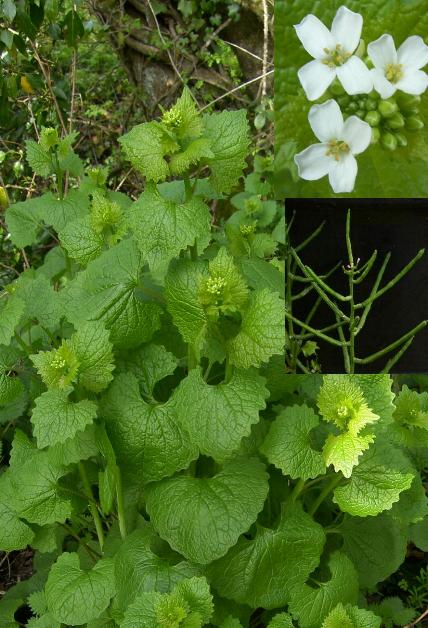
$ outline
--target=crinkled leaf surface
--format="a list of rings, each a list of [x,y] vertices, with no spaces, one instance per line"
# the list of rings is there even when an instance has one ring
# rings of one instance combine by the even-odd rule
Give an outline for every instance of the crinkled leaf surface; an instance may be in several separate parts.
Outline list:
[[[270,292],[267,288],[253,293],[249,304],[243,315],[241,327],[236,337],[231,340],[228,345],[231,363],[240,368],[248,368],[252,366],[260,366],[263,362],[267,362],[271,356],[282,353],[285,338],[284,327],[284,305],[278,293]]]
[[[64,390],[53,389],[46,392],[36,399],[35,406],[31,419],[34,435],[37,439],[38,448],[42,448],[60,443],[65,443],[67,439],[74,437],[76,433],[82,431],[93,422],[97,414],[97,403],[85,399],[75,403],[68,399],[73,387],[68,387]]]
[[[171,400],[164,404],[147,404],[141,397],[137,379],[131,374],[121,374],[116,377],[103,401],[103,415],[106,420],[106,428],[119,461],[123,464],[125,472],[138,476],[141,482],[148,482],[166,477],[181,469],[186,468],[198,455],[198,449],[191,443],[187,432],[180,426],[174,404]]]
[[[353,604],[357,602],[359,587],[357,574],[351,560],[343,553],[336,551],[330,556],[328,563],[330,578],[326,581],[320,582],[318,587],[313,588],[307,584],[297,585],[292,592],[289,608],[290,612],[299,622],[300,628],[319,628],[321,622],[335,608],[338,603]]]
[[[235,544],[240,534],[246,532],[261,510],[268,492],[267,475],[263,464],[255,459],[236,458],[225,464],[222,470],[211,478],[196,478],[183,475],[146,486],[146,506],[154,526],[161,536],[177,551],[193,562],[206,564],[226,553],[229,548]]]
[[[349,557],[357,570],[361,586],[365,588],[372,588],[379,582],[385,580],[394,573],[405,559],[407,547],[407,541],[406,528],[398,522],[392,519],[387,512],[375,517],[346,517],[340,528],[340,532],[343,536],[344,541],[342,549]]]
[[[321,453],[313,448],[311,441],[311,431],[320,425],[319,419],[313,410],[306,405],[300,406],[295,405],[284,410],[274,421],[260,449],[267,459],[284,473],[294,479],[301,479],[305,480],[313,478],[325,473],[326,467]]]
[[[80,625],[97,618],[107,607],[115,592],[114,577],[114,565],[112,559],[103,559],[98,561],[90,571],[82,570],[79,563],[79,558],[77,554],[64,552],[57,560],[50,571],[45,589],[47,606],[55,619],[63,624]]]
[[[325,619],[322,625],[322,628],[380,628],[381,622],[381,618],[370,611],[349,605],[345,606],[340,602],[329,614]]]
[[[88,390],[94,392],[100,392],[108,386],[113,377],[112,372],[114,369],[112,346],[109,339],[110,333],[98,322],[88,322],[80,327],[77,332],[73,336],[71,342],[71,346],[79,362],[78,377],[78,383]]]
[[[179,420],[189,434],[191,439],[199,448],[202,453],[220,462],[224,461],[237,449],[243,437],[250,434],[251,426],[259,421],[259,412],[265,408],[265,399],[268,393],[264,385],[264,380],[254,371],[235,370],[229,382],[211,386],[205,382],[199,369],[193,369],[181,383],[175,397],[177,411]]]
[[[210,211],[202,199],[194,198],[188,202],[176,203],[162,196],[157,190],[147,189],[134,204],[130,213],[129,223],[133,231],[144,260],[146,260],[153,271],[165,270],[171,259],[178,256],[181,251],[194,244],[195,240],[209,237],[210,229]]]
[[[34,531],[24,522],[23,522],[11,508],[8,502],[8,493],[6,485],[10,479],[10,470],[9,473],[3,473],[0,477],[0,550],[7,552],[15,550],[23,549],[33,541],[34,537]]]
[[[161,345],[149,344],[140,347],[134,351],[123,353],[120,357],[118,366],[122,370],[131,372],[137,379],[139,383],[141,391],[146,396],[151,397],[156,383],[173,373],[177,367],[178,361],[176,357]]]
[[[259,526],[253,540],[241,537],[236,545],[230,549],[228,553],[207,568],[207,572],[210,582],[220,595],[251,606],[272,609],[286,605],[289,600],[290,591],[294,586],[303,585],[313,570],[318,566],[325,541],[325,535],[321,526],[305,513],[300,504],[284,505],[279,525],[272,529]]]
[[[142,301],[136,293],[143,262],[134,240],[125,240],[107,251],[95,260],[89,263],[87,268],[78,275],[63,292],[63,301],[69,320],[78,326],[86,320],[99,321],[110,331],[111,342],[120,347],[135,346],[150,339],[155,330],[159,328],[159,306],[153,303]]]
[[[102,234],[98,233],[92,228],[91,221],[91,217],[88,215],[70,222],[60,231],[59,236],[62,245],[72,259],[83,265],[85,265],[100,255],[103,249],[104,243]]]
[[[342,511],[357,516],[374,516],[385,510],[389,510],[395,502],[399,501],[400,493],[411,486],[414,476],[411,465],[402,451],[392,445],[385,442],[375,442],[364,454],[358,466],[354,468],[352,475],[346,485],[337,487],[334,492],[334,501],[338,504]]]

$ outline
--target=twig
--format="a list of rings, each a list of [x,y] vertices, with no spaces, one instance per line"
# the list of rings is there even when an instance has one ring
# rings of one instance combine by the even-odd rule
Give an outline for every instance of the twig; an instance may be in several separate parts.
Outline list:
[[[130,174],[133,170],[133,167],[131,167],[126,173],[115,189],[116,192],[119,191],[122,186]]]
[[[201,108],[200,107],[200,112],[201,112],[210,107],[214,104],[236,92],[246,87],[251,84],[263,79],[264,77],[262,74],[236,87],[215,99],[208,104]],[[274,70],[270,70],[266,74],[266,77],[274,73]]]
[[[413,622],[408,624],[403,628],[411,628],[415,626],[428,616],[428,608]]]
[[[263,10],[263,15],[264,29],[263,33],[264,37],[263,50],[262,75],[262,98],[266,97],[267,93],[267,69],[268,65],[269,43],[269,15],[267,3],[267,0],[262,0]]]
[[[37,51],[36,45],[30,39],[29,42],[32,49],[37,62],[41,70],[44,77],[58,116],[61,126],[64,135],[68,133],[64,121],[61,110],[59,106],[58,102],[52,87],[52,83],[50,75],[50,72],[46,70],[45,66],[40,57]]]
[[[71,99],[69,119],[69,133],[72,132],[74,112],[75,101],[76,89],[76,76],[77,54],[77,49],[73,47],[73,54],[71,66]]]

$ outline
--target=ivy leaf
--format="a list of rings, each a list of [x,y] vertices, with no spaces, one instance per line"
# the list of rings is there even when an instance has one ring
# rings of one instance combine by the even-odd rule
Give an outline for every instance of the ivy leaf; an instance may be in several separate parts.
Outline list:
[[[138,345],[149,340],[153,334],[160,326],[160,307],[156,304],[143,301],[137,296],[136,289],[139,283],[142,264],[141,256],[133,240],[124,240],[89,263],[87,268],[79,274],[62,292],[63,304],[69,320],[78,327],[84,321],[101,321],[110,332],[110,338],[113,344],[122,348]]]
[[[113,559],[100,559],[90,571],[83,571],[80,566],[78,554],[63,552],[52,567],[47,580],[45,589],[47,606],[50,612],[56,620],[62,623],[74,625],[80,625],[95,619],[107,608],[115,592],[113,568]]]
[[[0,477],[0,549],[5,552],[9,552],[25,548],[31,544],[34,538],[34,532],[25,522],[21,520],[10,506],[8,498],[8,494],[10,490],[7,485],[10,478],[10,471],[3,473]]]
[[[171,259],[178,256],[181,251],[194,244],[195,240],[202,239],[206,240],[210,232],[210,213],[208,207],[201,199],[197,198],[181,203],[176,203],[164,197],[155,189],[146,189],[137,201],[133,204],[129,222],[143,256],[153,272],[166,270],[167,266]]]
[[[189,434],[192,441],[198,446],[201,453],[213,457],[217,462],[222,462],[238,449],[242,438],[249,435],[251,431],[251,426],[259,421],[259,412],[265,408],[265,402],[268,392],[264,386],[264,380],[254,371],[235,370],[229,383],[224,383],[214,386],[207,385],[204,380],[199,369],[193,369],[181,383],[175,396],[176,406],[180,422]]]
[[[328,614],[324,621],[321,628],[380,628],[381,624],[381,618],[377,616],[372,612],[364,609],[359,609],[358,607],[349,605],[344,606],[341,602]]]
[[[142,394],[148,397],[152,397],[155,385],[161,380],[173,374],[178,365],[178,359],[161,345],[150,344],[144,345],[132,352],[127,352],[120,356],[118,363],[118,367],[123,371],[129,371],[136,377],[139,383]]]
[[[267,528],[257,525],[257,532],[254,539],[240,538],[235,546],[230,549],[228,553],[207,568],[208,577],[220,595],[250,606],[272,609],[287,605],[290,593],[294,586],[302,585],[319,563],[325,540],[325,535],[321,526],[304,512],[300,503],[283,506],[280,520],[276,528]]]
[[[171,563],[167,556],[161,557],[163,543],[151,526],[146,524],[143,528],[136,530],[126,537],[115,557],[115,576],[117,593],[116,602],[120,609],[125,610],[134,599],[143,592],[156,591],[163,593],[170,591],[177,583],[184,579],[200,574],[199,568],[184,560]],[[155,551],[159,547],[159,556]]]
[[[165,295],[168,310],[185,342],[200,347],[205,336],[208,320],[203,306],[198,298],[199,287],[202,281],[208,277],[208,266],[202,262],[193,262],[189,260],[180,260],[172,263],[165,280]]]
[[[126,472],[137,475],[145,482],[161,479],[187,467],[198,455],[198,450],[190,441],[188,434],[180,427],[175,407],[171,400],[163,404],[148,404],[142,400],[137,379],[131,374],[120,374],[115,378],[102,403],[103,415],[106,420],[106,428],[119,461],[124,465]]]
[[[240,368],[248,368],[252,366],[260,366],[263,362],[267,362],[271,356],[282,353],[285,339],[283,316],[284,306],[283,302],[277,293],[272,293],[267,288],[253,293],[249,303],[243,314],[241,327],[237,335],[230,341],[228,346],[229,350],[230,362]]]
[[[284,473],[294,479],[312,479],[324,473],[326,469],[322,454],[314,449],[311,442],[311,432],[320,425],[319,419],[313,410],[306,405],[296,406],[285,408],[275,420],[271,426],[269,432],[260,449],[267,459]]]
[[[214,156],[206,160],[211,170],[210,182],[218,193],[229,193],[237,184],[246,166],[245,160],[248,154],[249,146],[249,127],[245,110],[239,111],[223,111],[219,113],[207,114],[203,116],[204,130],[204,136],[211,140],[210,148]]]
[[[406,528],[386,513],[373,517],[346,517],[339,529],[344,539],[342,549],[352,561],[358,573],[361,588],[373,588],[379,582],[385,580],[398,569],[405,559],[407,548],[407,541]]]
[[[395,502],[399,500],[400,493],[411,486],[414,476],[411,465],[403,453],[391,444],[376,442],[364,454],[359,465],[355,467],[347,484],[337,487],[334,492],[334,500],[343,511],[355,516],[374,516],[385,510],[389,510]]]
[[[325,619],[328,615],[339,603],[346,604],[356,604],[358,598],[359,586],[357,574],[351,560],[343,553],[336,551],[331,554],[328,563],[330,574],[330,578],[326,581],[318,582],[318,586],[314,588],[306,584],[296,586],[290,596],[289,609],[294,618],[298,619],[300,628],[319,628],[321,620]]]
[[[256,459],[237,458],[225,464],[222,470],[211,478],[196,478],[183,475],[163,480],[156,484],[149,484],[146,488],[146,507],[154,526],[161,536],[177,551],[193,562],[206,564],[223,555],[251,525],[255,520],[262,507],[268,492],[267,476],[264,466]]]
[[[34,434],[37,439],[37,444],[39,448],[55,445],[59,443],[63,443],[68,439],[74,437],[77,432],[82,431],[93,422],[97,414],[97,403],[85,399],[76,403],[71,402],[68,398],[73,389],[71,386],[61,390],[53,389],[46,392],[36,399],[31,419]]]

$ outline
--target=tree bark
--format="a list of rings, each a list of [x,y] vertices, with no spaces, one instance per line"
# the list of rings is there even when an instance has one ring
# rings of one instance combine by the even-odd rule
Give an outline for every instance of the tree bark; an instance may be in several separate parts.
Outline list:
[[[153,116],[160,104],[163,108],[168,108],[180,92],[184,82],[191,85],[202,81],[214,98],[224,95],[236,87],[226,68],[219,66],[209,67],[199,55],[175,45],[180,36],[179,28],[186,29],[186,25],[178,8],[178,0],[170,0],[164,3],[167,7],[167,11],[154,16],[150,0],[88,0],[89,8],[109,29],[113,43],[120,55],[130,80],[142,89],[146,116]],[[264,4],[262,0],[237,0],[241,5],[239,21],[233,21],[226,16],[209,41],[198,40],[198,48],[209,51],[218,37],[231,44],[239,62],[243,83],[261,75],[263,71],[264,41]],[[244,90],[237,90],[228,97],[240,105],[249,104],[260,92],[260,82],[256,81]],[[272,20],[269,16],[268,57],[272,58]],[[225,99],[221,105],[232,104]],[[134,23],[138,19],[138,28]]]

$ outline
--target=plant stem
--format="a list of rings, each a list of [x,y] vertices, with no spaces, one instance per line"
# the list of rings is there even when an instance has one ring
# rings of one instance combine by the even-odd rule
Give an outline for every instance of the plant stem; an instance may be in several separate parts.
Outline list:
[[[189,344],[188,347],[188,358],[187,363],[188,369],[189,371],[197,367],[198,365],[198,360],[196,354],[195,347],[194,349],[193,345]]]
[[[86,471],[83,462],[79,462],[78,465],[79,472],[81,477],[84,490],[86,495],[89,499],[88,507],[90,511],[93,518],[98,539],[101,551],[102,551],[104,543],[104,534],[100,517],[96,506],[94,503],[94,499],[92,491]]]
[[[322,333],[293,316],[286,310],[285,315],[287,319],[291,318],[294,322],[303,328],[310,332],[315,336],[335,346],[343,347],[341,342]]]
[[[120,533],[123,540],[126,536],[126,523],[124,506],[123,495],[123,490],[121,477],[121,473],[119,467],[117,467],[117,473],[116,492],[118,515],[118,521]]]
[[[333,476],[320,493],[318,497],[312,505],[308,513],[312,516],[315,514],[321,504],[335,487],[340,483],[342,479],[342,474]]]
[[[303,490],[305,486],[305,480],[304,480],[300,478],[294,487],[291,496],[292,501],[294,502]]]
[[[390,345],[379,351],[365,358],[356,358],[355,361],[360,364],[369,364],[384,356],[386,354],[392,351],[398,347],[412,337],[413,337],[420,331],[426,327],[428,323],[428,321],[422,321],[421,323],[411,330],[404,335],[399,339]]]
[[[14,338],[25,352],[28,355],[32,353],[32,351],[33,351],[31,346],[26,344],[20,337],[16,331],[14,334]]]

